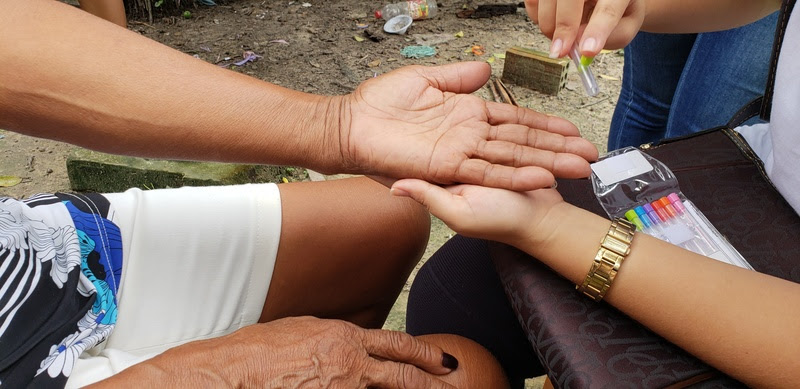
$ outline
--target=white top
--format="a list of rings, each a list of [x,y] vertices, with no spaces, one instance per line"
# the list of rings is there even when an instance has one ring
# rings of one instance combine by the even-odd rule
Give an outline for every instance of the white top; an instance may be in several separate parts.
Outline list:
[[[778,190],[798,214],[800,214],[800,69],[797,65],[800,61],[800,13],[793,13],[789,20],[778,64],[770,122],[737,128],[756,153],[764,161],[766,172]]]

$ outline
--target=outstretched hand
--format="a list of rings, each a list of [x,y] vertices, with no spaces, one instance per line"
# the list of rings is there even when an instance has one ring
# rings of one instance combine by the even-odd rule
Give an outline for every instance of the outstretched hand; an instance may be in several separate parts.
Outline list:
[[[491,70],[486,63],[472,62],[432,67],[405,67],[365,82],[346,98],[342,114],[340,140],[342,157],[346,168],[351,171],[397,178],[417,178],[439,184],[464,183],[522,191],[552,186],[555,177],[575,178],[588,176],[589,162],[597,158],[597,150],[591,143],[581,137],[576,127],[566,120],[519,107],[486,101],[469,94],[482,86],[488,79]]]
[[[554,210],[562,206],[569,206],[555,189],[543,189],[524,192],[517,192],[501,189],[469,185],[458,185],[446,187],[437,186],[421,180],[413,179],[405,179],[395,182],[392,186],[391,193],[396,196],[409,197],[423,205],[434,215],[440,219],[456,232],[465,236],[498,241],[519,247],[524,242],[535,245],[547,239],[557,223],[553,223]]]

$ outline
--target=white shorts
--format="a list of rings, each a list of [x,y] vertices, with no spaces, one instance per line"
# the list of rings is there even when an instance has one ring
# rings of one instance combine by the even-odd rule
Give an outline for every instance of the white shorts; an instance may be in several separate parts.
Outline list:
[[[220,336],[257,322],[263,308],[275,264],[281,229],[281,207],[279,191],[276,184],[251,184],[235,186],[199,187],[144,191],[132,189],[122,193],[105,195],[111,202],[110,219],[120,227],[123,240],[123,269],[118,301],[119,310],[116,326],[109,338],[97,347],[82,354],[69,379],[67,387],[79,387],[108,377],[134,364],[154,356],[170,348],[190,341]]]

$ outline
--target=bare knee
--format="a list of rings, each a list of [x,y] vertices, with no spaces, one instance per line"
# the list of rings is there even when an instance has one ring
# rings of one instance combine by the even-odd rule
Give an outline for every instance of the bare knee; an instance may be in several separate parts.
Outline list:
[[[418,338],[441,347],[446,352],[456,357],[459,362],[458,368],[452,372],[439,378],[458,388],[509,388],[509,384],[501,366],[490,352],[474,341],[457,335],[447,334],[418,335]]]

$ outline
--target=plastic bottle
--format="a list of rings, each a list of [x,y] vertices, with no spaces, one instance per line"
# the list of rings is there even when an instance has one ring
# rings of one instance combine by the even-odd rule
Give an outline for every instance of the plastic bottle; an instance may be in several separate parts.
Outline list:
[[[395,16],[402,14],[410,15],[414,20],[429,19],[436,16],[438,9],[436,0],[408,0],[400,2],[386,5],[380,10],[375,11],[375,16],[378,18],[383,18],[384,20],[388,20]]]

